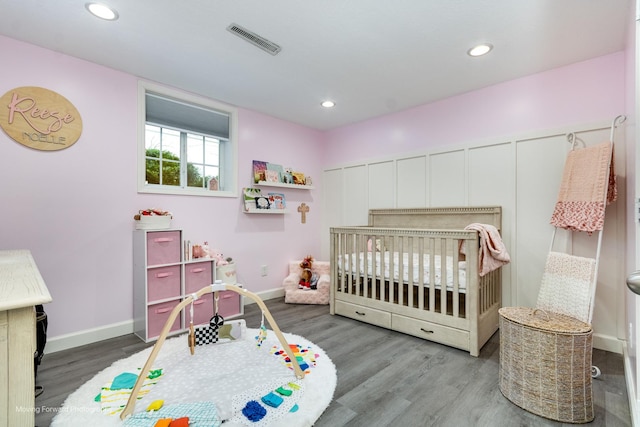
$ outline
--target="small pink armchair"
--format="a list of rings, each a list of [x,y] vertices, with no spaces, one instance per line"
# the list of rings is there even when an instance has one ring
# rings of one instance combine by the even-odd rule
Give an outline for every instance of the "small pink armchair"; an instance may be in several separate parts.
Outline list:
[[[301,260],[296,261],[290,261],[289,266],[289,275],[284,279],[283,284],[285,291],[285,303],[310,304],[315,304],[324,305],[329,304],[330,290],[330,263],[327,261],[314,261],[311,271],[318,275],[317,290],[306,290],[298,288],[301,270],[300,266]]]

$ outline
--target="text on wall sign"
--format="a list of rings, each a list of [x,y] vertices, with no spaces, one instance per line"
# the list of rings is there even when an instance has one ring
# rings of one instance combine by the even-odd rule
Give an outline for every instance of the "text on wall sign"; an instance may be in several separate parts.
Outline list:
[[[65,149],[77,142],[82,132],[82,120],[80,114],[73,104],[61,95],[53,91],[39,87],[19,87],[6,92],[0,99],[0,126],[12,139],[21,144],[34,149],[45,151],[52,151]]]

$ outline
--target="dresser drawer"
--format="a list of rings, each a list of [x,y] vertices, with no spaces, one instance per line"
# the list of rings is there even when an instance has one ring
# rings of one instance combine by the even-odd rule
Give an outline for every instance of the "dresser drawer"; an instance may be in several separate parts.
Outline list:
[[[151,305],[147,307],[148,313],[147,319],[148,323],[147,334],[149,338],[158,336],[161,332],[172,311],[181,301],[179,299],[167,302]],[[181,327],[181,316],[178,315],[171,327],[170,331],[178,331]]]
[[[335,306],[335,313],[347,317],[379,326],[389,329],[391,326],[391,313],[386,312],[340,301],[336,301]]]
[[[199,291],[200,289],[213,283],[212,270],[212,261],[205,262],[198,262],[185,264],[185,293],[190,294]]]
[[[454,347],[464,349],[469,349],[469,332],[462,330],[440,325],[425,321],[417,320],[413,318],[392,314],[391,323],[391,328],[394,330]]]
[[[147,266],[156,265],[178,263],[181,261],[181,242],[180,231],[160,231],[156,232],[147,232]]]
[[[148,301],[154,301],[163,299],[180,297],[181,293],[181,272],[179,264],[174,266],[168,266],[148,269],[147,274],[147,291]]]

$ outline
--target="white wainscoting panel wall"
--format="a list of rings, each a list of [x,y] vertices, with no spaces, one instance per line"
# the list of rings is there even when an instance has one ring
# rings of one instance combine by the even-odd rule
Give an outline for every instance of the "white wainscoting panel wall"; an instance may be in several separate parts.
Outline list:
[[[405,158],[396,160],[397,170],[397,206],[402,206],[408,208],[417,208],[427,206],[427,180],[426,176],[427,170],[427,155]]]
[[[573,132],[579,145],[588,146],[609,140],[610,122],[604,122],[508,138],[471,142],[419,153],[403,153],[394,158],[368,159],[345,165],[332,165],[323,172],[324,202],[322,248],[322,259],[329,259],[329,228],[333,226],[366,225],[369,208],[398,208],[501,205],[503,209],[502,235],[513,262],[503,270],[503,306],[535,306],[545,260],[550,247],[553,228],[549,223],[557,197],[567,152],[572,148],[566,134]],[[624,126],[616,131],[616,171],[619,196],[617,201],[607,208],[594,317],[594,347],[622,353],[621,339],[625,338],[624,301],[625,195]],[[560,232],[556,240],[555,250],[571,250],[581,256],[595,256],[596,237],[584,234]]]

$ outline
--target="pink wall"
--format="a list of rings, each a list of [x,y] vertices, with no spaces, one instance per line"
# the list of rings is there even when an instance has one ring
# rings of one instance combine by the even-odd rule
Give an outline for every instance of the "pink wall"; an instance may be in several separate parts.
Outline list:
[[[387,156],[398,153],[409,153],[446,145],[464,143],[502,136],[512,136],[531,131],[611,119],[624,111],[624,60],[625,53],[621,52],[507,82],[396,113],[330,131],[325,134],[325,166],[335,166],[358,160]]]
[[[132,320],[132,245],[133,215],[141,208],[158,207],[174,212],[174,227],[183,229],[185,237],[195,241],[206,241],[237,261],[239,279],[251,291],[258,292],[280,287],[289,260],[320,252],[320,241],[314,237],[320,228],[321,167],[317,161],[321,154],[321,133],[246,110],[239,110],[239,187],[251,185],[251,160],[256,159],[291,165],[314,177],[316,190],[284,190],[293,212],[286,215],[249,215],[241,213],[241,198],[215,198],[138,194],[136,184],[136,156],[137,78],[133,76],[24,43],[0,36],[3,65],[0,69],[0,95],[19,86],[39,86],[58,92],[74,104],[82,116],[84,133],[76,144],[62,151],[42,152],[23,147],[0,130],[0,249],[30,249],[53,297],[53,302],[46,307],[49,317],[49,336],[53,337]],[[301,201],[311,206],[306,225],[302,225],[295,209]],[[260,277],[261,264],[269,265],[269,276]]]
[[[249,289],[258,292],[279,287],[289,259],[320,253],[322,168],[357,160],[494,137],[608,119],[624,111],[624,53],[615,54],[509,82],[365,122],[322,133],[241,108],[239,116],[239,187],[251,184],[251,160],[266,160],[301,169],[314,178],[315,190],[284,190],[291,212],[286,215],[242,215],[240,198],[212,198],[139,194],[136,190],[136,77],[0,36],[0,51],[4,60],[0,72],[0,94],[18,86],[41,86],[62,94],[80,110],[84,125],[83,135],[75,145],[63,151],[45,153],[25,148],[0,131],[0,198],[3,207],[0,216],[0,249],[30,248],[55,301],[48,305],[51,337],[129,321],[132,317],[132,215],[143,207],[159,207],[174,212],[174,227],[184,229],[185,237],[194,241],[207,241],[238,262],[238,278]],[[304,226],[295,209],[303,201],[311,207]],[[260,265],[269,265],[269,276],[260,277]]]

